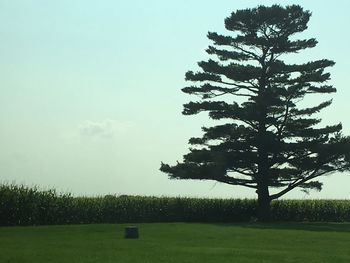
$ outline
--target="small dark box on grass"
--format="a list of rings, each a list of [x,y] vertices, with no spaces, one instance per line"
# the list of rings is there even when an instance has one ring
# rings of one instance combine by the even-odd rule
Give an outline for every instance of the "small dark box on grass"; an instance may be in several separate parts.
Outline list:
[[[127,239],[135,239],[139,238],[139,234],[138,227],[134,226],[129,226],[125,228],[125,229],[124,237]]]

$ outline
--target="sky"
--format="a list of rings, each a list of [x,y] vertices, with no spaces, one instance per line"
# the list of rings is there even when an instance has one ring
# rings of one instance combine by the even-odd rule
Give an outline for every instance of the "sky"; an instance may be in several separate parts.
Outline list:
[[[161,162],[173,164],[188,152],[188,139],[201,135],[201,127],[214,124],[206,115],[185,116],[181,114],[183,104],[197,98],[182,93],[180,89],[187,85],[184,79],[185,71],[197,69],[197,62],[210,58],[203,50],[211,43],[206,36],[208,30],[225,33],[223,20],[234,10],[262,5],[282,4],[299,4],[312,12],[309,28],[303,36],[314,37],[320,42],[316,48],[296,55],[295,60],[304,62],[325,58],[334,60],[336,64],[330,71],[332,75],[331,83],[337,88],[338,92],[322,99],[333,99],[333,105],[320,114],[324,124],[342,122],[344,135],[350,135],[349,101],[350,93],[348,85],[350,63],[349,58],[350,37],[348,33],[350,2],[345,0],[331,1],[252,1],[240,0],[206,1],[192,0],[162,1],[66,0],[55,1],[39,0],[0,0],[0,182],[40,186],[44,189],[55,188],[59,191],[82,195],[127,194],[134,195],[251,198],[255,197],[254,191],[240,187],[223,185],[214,181],[195,181],[171,180],[158,170]],[[311,192],[309,196],[296,189],[284,198],[316,199],[321,198],[350,199],[350,174],[342,173],[323,178],[324,188],[322,192]]]

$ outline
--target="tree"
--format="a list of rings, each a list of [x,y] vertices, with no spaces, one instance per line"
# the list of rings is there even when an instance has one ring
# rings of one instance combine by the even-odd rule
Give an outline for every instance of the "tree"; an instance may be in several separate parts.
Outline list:
[[[274,5],[270,7],[261,6],[251,9],[237,10],[225,19],[225,28],[232,32],[230,36],[209,32],[207,36],[214,43],[205,51],[216,58],[199,62],[200,72],[187,71],[185,80],[200,83],[183,88],[183,92],[200,96],[200,101],[186,103],[182,114],[189,115],[207,112],[212,119],[221,121],[219,125],[202,128],[204,135],[200,138],[190,138],[189,143],[192,147],[182,162],[172,166],[162,163],[160,170],[168,174],[170,178],[183,179],[215,180],[226,184],[243,186],[255,189],[258,196],[258,203],[257,215],[259,220],[265,221],[270,219],[270,202],[298,187],[306,191],[312,189],[321,190],[322,184],[315,178],[335,172],[350,170],[349,159],[350,139],[341,134],[342,124],[320,127],[321,120],[314,115],[330,105],[332,101],[328,100],[314,106],[300,107],[300,103],[306,95],[333,93],[337,90],[326,82],[330,79],[330,74],[325,72],[325,68],[333,66],[333,61],[325,59],[299,64],[287,64],[286,55],[315,47],[317,43],[316,39],[295,39],[295,34],[306,30],[311,13],[297,5],[285,6]],[[271,187],[276,193],[270,193]]]

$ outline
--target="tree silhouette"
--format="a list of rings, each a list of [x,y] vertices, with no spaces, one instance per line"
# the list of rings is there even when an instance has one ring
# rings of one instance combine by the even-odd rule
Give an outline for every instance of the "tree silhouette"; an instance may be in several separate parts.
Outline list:
[[[270,219],[270,202],[296,188],[321,190],[322,183],[313,179],[339,171],[349,170],[349,138],[341,135],[342,124],[320,127],[321,119],[312,116],[331,104],[331,99],[316,105],[302,108],[299,104],[306,95],[333,93],[337,90],[326,82],[330,79],[330,74],[325,72],[325,68],[335,65],[333,61],[325,59],[299,64],[288,64],[285,57],[289,54],[315,47],[317,43],[316,39],[296,39],[295,34],[306,30],[311,13],[297,5],[285,6],[274,5],[270,7],[261,6],[251,9],[237,10],[225,19],[225,28],[232,32],[230,36],[209,32],[207,37],[214,42],[206,51],[215,58],[197,63],[201,69],[199,72],[187,71],[185,80],[200,83],[181,89],[185,93],[198,95],[201,100],[184,105],[183,115],[192,115],[207,111],[211,119],[227,121],[216,126],[202,128],[204,135],[200,138],[190,138],[189,143],[192,147],[182,162],[172,166],[162,163],[160,169],[174,179],[187,179],[214,180],[232,185],[238,185],[255,189],[258,196],[258,208],[257,213],[259,220],[265,221]],[[269,193],[272,187],[276,193]]]

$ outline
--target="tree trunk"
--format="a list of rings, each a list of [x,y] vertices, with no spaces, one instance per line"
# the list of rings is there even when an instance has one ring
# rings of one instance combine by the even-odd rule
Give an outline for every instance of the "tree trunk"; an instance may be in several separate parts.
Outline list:
[[[260,189],[258,189],[258,194],[257,213],[257,217],[259,222],[267,222],[271,220],[271,216],[270,205],[271,201],[269,195],[268,187],[260,187]]]
[[[267,130],[266,126],[267,116],[267,109],[266,88],[267,79],[266,75],[267,67],[265,62],[266,52],[264,50],[263,61],[261,64],[262,68],[262,74],[259,80],[259,92],[257,102],[259,113],[258,111],[259,120],[258,137],[257,135],[258,143],[258,171],[257,186],[258,202],[257,213],[258,221],[263,222],[268,222],[270,219],[270,201],[271,201],[269,193],[269,163],[268,154],[267,150],[269,146],[267,143]]]
[[[271,201],[269,197],[270,196],[263,196],[259,194],[258,199],[258,207],[257,211],[258,221],[261,222],[269,222],[271,219],[271,214],[270,205]]]
[[[257,213],[258,221],[262,222],[266,222],[270,221],[270,204],[271,200],[269,192],[269,176],[268,159],[267,152],[263,149],[265,149],[264,141],[262,139],[261,144],[261,146],[259,150],[259,172],[257,180],[257,188],[258,200]]]

